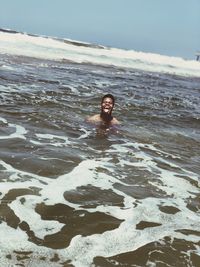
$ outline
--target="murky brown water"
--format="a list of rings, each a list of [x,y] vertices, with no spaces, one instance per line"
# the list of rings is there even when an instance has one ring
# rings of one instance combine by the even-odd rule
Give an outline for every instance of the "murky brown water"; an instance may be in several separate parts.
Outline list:
[[[142,72],[127,69],[68,63],[5,55],[1,55],[0,80],[0,197],[0,260],[1,266],[94,266],[98,267],[123,266],[154,266],[158,267],[169,266],[199,266],[200,258],[200,228],[199,224],[200,194],[199,188],[200,160],[200,82],[199,78],[182,77],[163,74]],[[86,123],[85,119],[88,115],[98,113],[100,100],[103,94],[109,92],[116,96],[115,116],[122,122],[117,129],[99,129]]]

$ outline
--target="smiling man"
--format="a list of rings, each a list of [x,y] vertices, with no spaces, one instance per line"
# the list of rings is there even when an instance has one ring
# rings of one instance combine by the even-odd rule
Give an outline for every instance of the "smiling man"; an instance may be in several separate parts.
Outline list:
[[[112,116],[112,112],[115,102],[114,96],[110,94],[107,94],[103,96],[101,102],[101,110],[100,114],[94,115],[88,118],[87,119],[88,122],[95,123],[102,123],[108,125],[112,125],[119,124],[119,121],[115,118]]]

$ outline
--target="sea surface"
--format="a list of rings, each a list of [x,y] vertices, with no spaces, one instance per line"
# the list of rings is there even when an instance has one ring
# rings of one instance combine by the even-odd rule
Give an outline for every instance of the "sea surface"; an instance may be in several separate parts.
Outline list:
[[[32,35],[1,29],[0,34],[0,266],[51,267],[118,267],[198,267],[200,263],[200,62],[154,54],[123,50],[50,37]],[[116,99],[113,115],[122,123],[116,127],[101,127],[86,123],[87,116],[99,113],[101,97],[107,93],[112,93]]]

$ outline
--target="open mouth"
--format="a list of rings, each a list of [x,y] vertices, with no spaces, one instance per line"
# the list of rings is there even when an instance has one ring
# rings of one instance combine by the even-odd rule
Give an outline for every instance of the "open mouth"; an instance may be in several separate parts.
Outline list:
[[[105,107],[104,106],[103,111],[107,113],[110,112],[111,108],[109,107]]]

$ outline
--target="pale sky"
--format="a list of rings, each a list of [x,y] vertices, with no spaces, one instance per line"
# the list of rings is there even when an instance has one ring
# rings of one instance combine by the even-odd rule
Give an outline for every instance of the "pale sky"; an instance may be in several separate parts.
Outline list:
[[[114,47],[139,51],[156,53],[165,55],[182,57],[188,59],[195,59],[195,54],[200,48],[200,0],[0,0],[0,28],[6,28],[36,34],[66,38]]]

